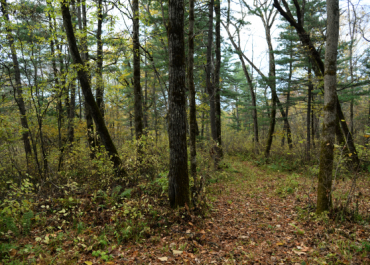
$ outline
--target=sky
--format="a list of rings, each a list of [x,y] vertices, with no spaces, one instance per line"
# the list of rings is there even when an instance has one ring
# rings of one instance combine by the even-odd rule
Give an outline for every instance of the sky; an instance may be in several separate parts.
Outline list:
[[[247,27],[249,29],[244,31],[242,42],[242,47],[244,47],[245,54],[251,59],[253,53],[255,65],[260,66],[262,72],[267,75],[268,73],[268,49],[267,44],[265,38],[265,31],[262,22],[260,18],[256,16],[251,15],[247,17],[247,18],[251,25]],[[277,14],[276,21],[272,29],[272,36],[273,40],[278,37],[280,31],[277,26],[280,22],[280,14]],[[367,6],[369,13],[370,4],[370,0],[351,0],[355,4],[359,4],[363,6]],[[347,0],[340,0],[340,4],[341,12],[347,11]],[[239,5],[235,4],[232,7],[233,10],[240,10]],[[277,43],[275,40],[273,44],[274,50],[277,46]],[[250,0],[245,0],[250,4],[254,3]],[[227,40],[227,35],[224,31],[223,35]],[[370,39],[370,32],[369,37]],[[366,45],[366,43],[363,44]]]

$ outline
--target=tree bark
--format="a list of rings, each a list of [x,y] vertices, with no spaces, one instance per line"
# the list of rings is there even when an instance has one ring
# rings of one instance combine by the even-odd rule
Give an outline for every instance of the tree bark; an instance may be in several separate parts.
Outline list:
[[[189,106],[190,140],[190,170],[194,183],[194,187],[197,187],[197,177],[196,170],[197,166],[196,155],[196,134],[197,130],[196,115],[196,103],[195,99],[196,93],[194,83],[193,69],[194,65],[194,0],[189,0],[189,26],[188,49],[188,77],[189,99]]]
[[[269,77],[268,82],[271,89],[271,101],[272,99],[271,107],[271,111],[270,122],[267,140],[265,151],[264,153],[265,157],[269,157],[271,148],[275,127],[276,119],[276,106],[278,95],[277,97],[276,88],[276,84],[275,75],[276,77],[275,68],[275,61],[272,44],[270,28],[273,22],[272,20],[271,24],[268,24],[264,23],[265,29],[265,33],[268,46],[269,54]]]
[[[337,58],[337,53],[339,33],[339,0],[327,0],[327,38],[325,56],[325,64],[324,87],[325,91],[324,100],[324,111],[323,134],[321,145],[318,183],[317,208],[316,212],[320,214],[325,211],[330,210],[332,203],[331,197],[332,179],[332,174],[334,154],[333,152],[335,140],[336,115],[337,105],[336,84]]]
[[[188,165],[187,152],[186,129],[186,102],[185,71],[185,58],[184,35],[184,0],[169,0],[169,14],[168,35],[169,57],[169,119],[169,128],[168,126],[170,152],[169,186],[169,198],[171,207],[174,208],[189,205],[189,186]]]
[[[222,159],[223,155],[222,149],[221,128],[221,100],[220,98],[221,94],[220,79],[221,57],[221,7],[220,9],[221,0],[217,0],[214,6],[216,17],[215,31],[216,37],[216,42],[215,49],[216,59],[214,75],[214,87],[215,115],[215,137],[213,140],[218,144],[215,146],[215,150],[217,153],[217,157],[218,161]]]
[[[97,31],[96,35],[97,41],[97,55],[96,62],[97,60],[96,77],[96,102],[100,110],[100,112],[104,120],[105,113],[104,102],[104,92],[103,71],[103,50],[102,33],[103,15],[103,11],[102,0],[98,0],[97,13]]]
[[[75,64],[79,65],[77,72],[81,87],[84,95],[85,101],[88,106],[95,123],[97,131],[108,153],[116,171],[117,175],[121,176],[126,175],[125,171],[121,166],[121,160],[118,155],[116,148],[111,138],[102,115],[92,93],[87,71],[84,63],[80,56],[78,48],[76,42],[75,34],[74,34],[71,16],[68,5],[68,2],[62,0],[61,7],[63,19],[63,23],[67,37],[71,55],[72,59]]]
[[[310,156],[311,138],[311,103],[313,86],[312,81],[312,76],[311,72],[312,72],[311,66],[311,62],[309,62],[308,71],[308,87],[307,106],[307,117],[306,129],[307,127],[306,136],[307,134],[306,148],[307,154],[306,154],[308,162],[310,160]]]
[[[212,78],[213,69],[212,64],[212,53],[213,31],[213,18],[214,0],[210,0],[209,4],[208,17],[209,17],[208,24],[208,31],[207,54],[207,59],[206,78],[206,82],[207,92],[209,96],[210,114],[210,122],[212,141],[213,141],[210,153],[213,159],[215,168],[217,169],[220,158],[217,144],[218,144],[217,130],[216,113],[216,91],[214,82],[214,78]]]
[[[133,0],[132,3],[133,28],[133,65],[134,79],[133,77],[134,85],[134,105],[135,131],[136,139],[139,140],[143,132],[143,124],[142,119],[143,115],[142,108],[142,94],[140,82],[140,57],[139,26],[139,4],[138,0]]]

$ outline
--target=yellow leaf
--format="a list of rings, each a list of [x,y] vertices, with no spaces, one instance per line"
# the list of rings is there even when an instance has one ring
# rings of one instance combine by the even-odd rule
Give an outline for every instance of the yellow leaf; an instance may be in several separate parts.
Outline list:
[[[352,153],[349,153],[348,156],[351,157],[352,155]]]
[[[90,261],[85,261],[85,264],[90,265],[92,265],[94,263]]]

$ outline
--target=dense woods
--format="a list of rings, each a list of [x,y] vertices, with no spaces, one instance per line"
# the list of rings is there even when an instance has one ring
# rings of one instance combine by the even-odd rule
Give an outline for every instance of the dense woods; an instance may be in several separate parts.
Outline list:
[[[366,226],[370,220],[368,212],[370,193],[365,187],[369,184],[370,158],[369,140],[370,136],[370,34],[369,7],[367,1],[311,0],[211,0],[207,1],[161,0],[63,0],[57,1],[1,0],[0,34],[0,262],[16,264],[52,263],[55,258],[61,264],[67,264],[54,249],[43,258],[24,250],[26,245],[15,243],[21,238],[49,246],[49,235],[61,231],[72,231],[70,237],[75,238],[89,228],[104,227],[104,236],[89,247],[85,245],[82,256],[70,258],[73,263],[118,262],[108,246],[149,239],[154,245],[159,237],[171,234],[169,227],[199,224],[200,231],[217,207],[213,205],[215,193],[226,194],[216,183],[227,183],[241,172],[243,176],[254,175],[254,167],[274,172],[271,177],[252,180],[268,186],[279,199],[294,195],[305,210],[304,217],[313,222],[350,222]],[[254,184],[245,180],[240,186],[246,194],[254,193]],[[188,246],[175,251],[199,254],[201,248],[195,244],[192,249]],[[361,258],[369,257],[370,244],[361,242]],[[262,203],[267,193],[261,189],[257,196]],[[284,173],[289,181],[274,179]],[[254,260],[246,256],[239,261]],[[87,261],[92,254],[96,261]],[[163,254],[159,261],[168,261]]]

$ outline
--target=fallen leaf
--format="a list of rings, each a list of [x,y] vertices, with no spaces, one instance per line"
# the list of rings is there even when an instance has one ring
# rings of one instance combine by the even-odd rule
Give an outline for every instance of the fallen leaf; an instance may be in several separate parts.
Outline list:
[[[162,257],[158,258],[158,260],[163,261],[163,262],[168,260],[168,258],[166,257]]]
[[[172,250],[174,255],[180,255],[184,252],[182,251],[176,250]]]
[[[306,253],[301,251],[293,250],[293,252],[300,256],[301,255],[306,255]]]
[[[17,251],[14,249],[12,249],[9,253],[10,256],[13,257],[17,254]]]
[[[189,221],[189,225],[193,226],[194,225],[190,222]]]
[[[94,263],[90,261],[85,261],[84,263],[88,265],[92,265]]]

